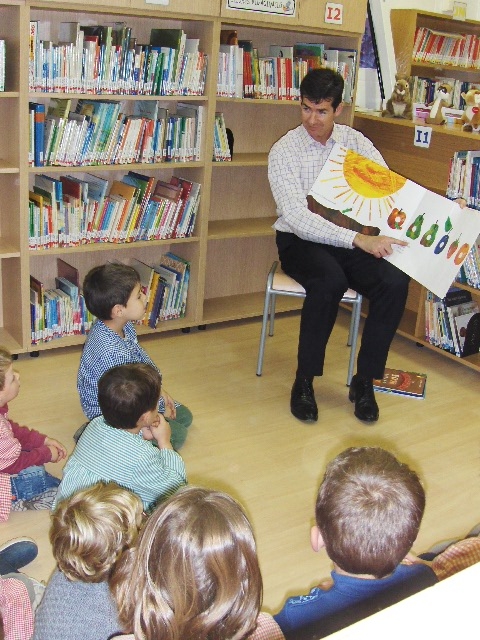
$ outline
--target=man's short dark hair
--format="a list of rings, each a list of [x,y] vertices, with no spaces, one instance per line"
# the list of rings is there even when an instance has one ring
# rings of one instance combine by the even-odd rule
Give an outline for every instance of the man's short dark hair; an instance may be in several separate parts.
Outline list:
[[[325,68],[311,69],[304,77],[300,85],[300,93],[302,101],[305,98],[311,102],[316,103],[323,101],[331,102],[335,111],[342,101],[344,85],[343,77],[335,71]]]
[[[425,493],[417,474],[406,465],[400,462],[390,453],[378,447],[348,448],[328,464],[318,493],[316,507],[316,521],[323,538],[326,550],[331,560],[346,572],[358,575],[365,574],[381,578],[391,574],[410,550],[417,536],[425,506]]]
[[[98,387],[98,400],[103,417],[110,426],[117,428],[131,429],[135,428],[141,416],[146,412],[154,410],[157,406],[161,391],[161,375],[153,366],[142,363],[134,363],[114,367],[106,371],[99,380]]]
[[[140,277],[137,271],[131,266],[120,263],[107,263],[93,268],[85,276],[83,283],[83,292],[87,308],[93,315],[102,320],[107,320],[111,319],[112,310],[114,306],[118,304],[125,307],[134,288],[140,281]]]

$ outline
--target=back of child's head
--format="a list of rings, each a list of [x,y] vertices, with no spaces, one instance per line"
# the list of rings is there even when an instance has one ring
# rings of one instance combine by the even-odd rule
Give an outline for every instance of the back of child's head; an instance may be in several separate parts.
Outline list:
[[[323,538],[328,555],[335,564],[346,572],[357,575],[364,574],[380,578],[392,573],[410,550],[417,536],[425,506],[425,493],[417,474],[387,451],[376,447],[348,448],[328,464],[317,498],[316,509],[316,521]]]
[[[157,406],[161,391],[161,374],[152,366],[141,362],[113,367],[105,372],[100,379],[98,385],[98,402],[104,418],[109,425],[117,428],[130,429],[135,428],[140,418],[145,412],[152,411]]]
[[[13,360],[12,354],[4,347],[0,345],[0,390],[3,390],[5,383],[5,377],[6,373],[12,364]]]
[[[241,506],[230,496],[222,492],[187,486],[159,506],[146,523],[133,550],[123,558],[111,584],[120,612],[120,618],[126,629],[147,640],[234,640],[245,637],[254,630],[262,599],[262,581],[252,528]]]
[[[67,578],[74,581],[97,583],[107,580],[120,555],[135,542],[141,521],[143,505],[138,496],[112,482],[106,483],[100,482],[60,502],[52,517],[50,532],[50,540],[58,567]]]
[[[87,308],[93,315],[102,320],[107,320],[111,319],[112,310],[116,304],[126,306],[132,292],[135,287],[140,281],[140,277],[137,271],[131,266],[120,263],[106,263],[106,264],[94,267],[86,275],[83,282],[83,294]]]

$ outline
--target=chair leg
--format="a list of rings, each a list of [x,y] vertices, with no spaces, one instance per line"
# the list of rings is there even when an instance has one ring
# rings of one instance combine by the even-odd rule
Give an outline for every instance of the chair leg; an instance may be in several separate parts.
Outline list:
[[[351,318],[349,327],[349,331],[347,341],[347,346],[351,347],[352,343],[353,335],[355,320],[355,307],[356,303],[355,301],[352,305]]]
[[[269,320],[269,314],[271,303],[271,296],[269,291],[267,290],[265,295],[264,308],[262,322],[259,350],[258,355],[256,375],[261,377],[262,373],[264,355],[268,318]]]
[[[269,312],[270,316],[269,329],[269,336],[273,336],[274,334],[275,309],[276,307],[276,294],[272,291],[270,295],[271,300],[270,303],[270,307]]]
[[[353,375],[355,365],[357,341],[361,311],[361,299],[360,299],[352,303],[352,315],[349,334],[350,350],[349,364],[347,378],[347,386],[350,385]]]

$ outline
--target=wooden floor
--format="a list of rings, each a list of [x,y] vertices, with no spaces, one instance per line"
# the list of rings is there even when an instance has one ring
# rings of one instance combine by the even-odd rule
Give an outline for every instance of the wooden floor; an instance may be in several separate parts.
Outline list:
[[[308,545],[315,495],[326,462],[349,445],[379,445],[391,450],[420,473],[427,491],[427,508],[415,549],[419,553],[440,540],[464,534],[480,520],[480,431],[479,374],[401,338],[395,338],[388,364],[392,367],[428,373],[426,400],[416,400],[379,394],[380,421],[370,428],[357,421],[347,398],[346,378],[348,351],[345,345],[349,315],[341,310],[327,353],[326,375],[314,382],[321,417],[315,425],[303,425],[289,414],[289,397],[295,367],[299,314],[278,316],[275,336],[267,339],[263,377],[255,376],[260,320],[207,327],[207,331],[175,332],[144,339],[142,343],[162,370],[167,391],[191,408],[195,418],[183,451],[190,483],[227,490],[244,504],[256,530],[264,583],[264,609],[274,613],[289,594],[301,593],[329,574],[330,564],[324,553],[314,554]],[[19,397],[10,404],[11,418],[61,440],[71,452],[73,434],[83,420],[75,384],[80,348],[45,351],[37,358],[21,355],[16,364],[22,385]],[[49,512],[13,513],[7,523],[0,525],[0,542],[23,534],[35,538],[40,548],[39,556],[25,571],[34,577],[47,580],[54,565],[48,542]],[[61,465],[48,465],[50,472],[61,474]]]

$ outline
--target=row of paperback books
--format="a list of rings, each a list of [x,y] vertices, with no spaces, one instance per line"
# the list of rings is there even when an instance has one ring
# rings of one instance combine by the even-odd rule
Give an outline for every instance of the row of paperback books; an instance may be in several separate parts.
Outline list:
[[[480,236],[473,245],[462,265],[456,280],[464,284],[467,284],[473,288],[480,289]]]
[[[59,178],[39,174],[35,175],[35,184],[29,194],[29,248],[34,251],[60,247],[72,247],[84,244],[104,242],[120,243],[189,237],[193,232],[200,201],[200,184],[177,176],[172,176],[169,183],[130,170],[121,180],[114,180],[110,183],[97,175],[85,174],[66,175]]]
[[[42,22],[30,21],[29,92],[46,92],[143,95],[204,95],[208,56],[199,51],[199,39],[187,37],[183,29],[157,28],[152,29],[149,44],[140,44],[132,34],[132,28],[121,22],[102,25],[82,25],[77,22],[64,22],[60,23],[57,43],[41,37]]]
[[[425,27],[417,27],[415,36],[412,60],[415,62],[445,65],[450,65],[476,69],[480,68],[480,38],[474,34],[455,34],[439,32]]]
[[[259,56],[258,49],[253,45],[253,41],[238,39],[236,31],[222,30],[221,35],[217,80],[217,95],[222,97],[288,100],[298,100],[300,96],[300,84],[303,78],[310,69],[324,67],[331,68],[341,73],[345,82],[344,102],[348,103],[352,102],[356,68],[356,50],[327,49],[323,43],[298,43],[292,46],[270,45],[269,56]]]
[[[425,305],[425,337],[426,341],[459,357],[463,357],[476,354],[480,349],[480,309],[477,303],[472,300],[471,293],[467,290],[452,287],[442,300],[427,290]]]
[[[78,270],[62,260],[57,258],[57,275],[55,279],[55,288],[46,288],[43,282],[30,275],[31,344],[35,345],[63,337],[86,334],[90,329],[95,319],[86,307],[84,297],[80,287]],[[190,273],[190,262],[170,252],[160,256],[159,264],[149,265],[136,259],[130,262],[139,272],[143,290],[146,296],[146,315],[139,323],[155,329],[159,322],[185,317]]]
[[[469,207],[477,209],[480,209],[480,151],[468,150],[470,151],[460,150],[455,152],[450,162],[449,178],[446,195],[451,199],[462,198],[466,200]]]
[[[56,338],[84,334],[88,332],[95,318],[87,309],[80,287],[78,270],[61,259],[57,259],[57,275],[55,279],[55,288],[49,289],[45,287],[43,282],[30,275],[31,345],[50,341]]]
[[[6,55],[5,40],[1,39],[0,42],[0,91],[5,91],[5,73]]]
[[[220,111],[215,114],[214,133],[214,147],[213,160],[219,162],[224,162],[232,160],[227,134],[224,116]]]
[[[176,103],[175,112],[159,106],[158,102],[141,100],[134,103],[132,114],[128,115],[121,111],[123,105],[117,101],[78,100],[75,111],[70,111],[71,99],[53,99],[46,111],[44,103],[29,102],[29,166],[75,166],[198,161],[201,155],[204,107],[188,103]]]
[[[480,83],[465,82],[452,78],[440,78],[432,79],[423,77],[413,76],[411,82],[412,99],[413,103],[419,103],[428,104],[434,101],[436,92],[440,84],[449,83],[452,87],[452,101],[451,108],[463,111],[465,105],[465,101],[461,94],[466,92],[471,89],[475,89],[480,88]]]
[[[130,264],[139,272],[143,292],[146,297],[146,312],[144,318],[139,323],[155,329],[160,321],[182,318],[185,316],[190,275],[190,262],[172,253],[169,252],[161,256],[158,264],[150,265],[133,258]]]

